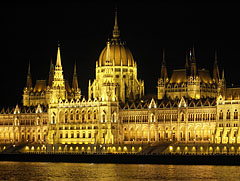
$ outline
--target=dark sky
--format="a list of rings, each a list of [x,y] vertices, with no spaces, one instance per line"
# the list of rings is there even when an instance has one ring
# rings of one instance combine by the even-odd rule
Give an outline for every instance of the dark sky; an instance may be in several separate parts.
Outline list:
[[[47,79],[51,56],[56,62],[57,41],[61,40],[61,47],[62,61],[64,72],[64,77],[71,82],[72,80],[73,66],[76,59],[79,84],[83,94],[87,97],[88,79],[94,80],[95,74],[95,63],[106,44],[107,38],[111,36],[114,23],[114,14],[115,2],[88,3],[31,3],[25,4],[15,3],[2,5],[0,8],[1,32],[1,59],[0,63],[1,69],[1,84],[0,105],[5,106],[19,104],[21,103],[23,89],[26,83],[27,67],[30,59],[32,77],[34,84],[37,79]],[[228,85],[240,85],[239,79],[240,45],[239,41],[240,33],[239,29],[240,13],[238,4],[168,4],[144,1],[146,2],[132,4],[125,2],[118,2],[118,22],[122,40],[125,40],[134,57],[137,62],[138,68],[138,77],[145,80],[145,94],[156,93],[157,80],[160,74],[160,70],[162,58],[162,49],[166,48],[166,57],[168,72],[170,75],[173,68],[183,68],[185,63],[185,52],[194,45],[196,53],[198,67],[209,69],[212,73],[214,50],[218,51],[220,72],[224,69]]]

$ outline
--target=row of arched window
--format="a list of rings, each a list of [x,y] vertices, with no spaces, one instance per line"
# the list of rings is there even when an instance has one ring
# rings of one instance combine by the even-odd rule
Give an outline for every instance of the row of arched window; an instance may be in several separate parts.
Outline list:
[[[77,111],[75,113],[72,111],[70,111],[70,114],[67,110],[64,114],[64,120],[61,121],[65,123],[72,122],[73,122],[75,119],[78,123],[79,121],[83,123],[86,122],[92,121],[96,121],[97,117],[97,111],[94,110],[92,113],[90,110],[86,112],[84,110],[80,113],[81,112]]]
[[[136,123],[134,122],[138,123],[142,123],[140,122],[147,123],[148,121],[148,115],[139,115],[135,116],[131,115],[132,116],[128,115],[130,116],[125,116],[121,117],[122,124],[123,123]]]
[[[238,112],[236,108],[235,111],[233,113],[233,119],[238,119]],[[219,120],[223,120],[224,116],[224,114],[222,110],[220,110],[219,115]],[[226,115],[226,119],[231,119],[231,114],[230,110],[227,110]]]
[[[81,135],[80,132],[78,132],[74,134],[74,132],[68,133],[69,132],[64,133],[60,132],[59,137],[60,139],[65,138],[92,138],[93,136],[91,132],[85,133],[84,131]]]
[[[207,121],[212,120],[210,121],[216,120],[216,114],[214,113],[198,113],[196,114],[189,114],[188,121]]]

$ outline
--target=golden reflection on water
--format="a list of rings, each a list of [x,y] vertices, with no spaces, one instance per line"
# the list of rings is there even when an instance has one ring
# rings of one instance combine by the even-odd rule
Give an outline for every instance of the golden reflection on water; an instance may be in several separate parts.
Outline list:
[[[195,166],[187,165],[165,165],[143,164],[98,164],[76,163],[60,163],[26,162],[0,162],[0,180],[96,180],[137,180],[135,179],[146,180],[150,179],[153,180],[196,180],[200,179],[205,180],[219,180],[217,179],[226,180],[238,180],[240,177],[239,166],[209,166],[193,165]]]

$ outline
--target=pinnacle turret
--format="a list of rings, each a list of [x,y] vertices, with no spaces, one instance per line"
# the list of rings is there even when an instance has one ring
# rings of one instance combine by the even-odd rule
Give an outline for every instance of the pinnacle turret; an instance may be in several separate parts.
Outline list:
[[[30,68],[30,62],[29,60],[28,71],[27,78],[26,87],[29,89],[33,88],[32,87],[32,82]]]
[[[73,76],[72,87],[74,90],[78,90],[78,82],[76,68],[76,63],[75,61],[74,68],[74,72]]]
[[[117,8],[115,8],[115,22],[113,32],[113,39],[116,40],[120,37],[120,30],[118,28],[117,15]]]

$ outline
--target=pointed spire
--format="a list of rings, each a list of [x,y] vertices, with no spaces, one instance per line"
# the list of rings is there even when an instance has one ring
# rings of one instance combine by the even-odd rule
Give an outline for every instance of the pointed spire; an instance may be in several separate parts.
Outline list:
[[[194,45],[193,43],[192,52],[192,57],[191,58],[193,63],[196,63],[195,50]]]
[[[186,71],[189,67],[189,61],[188,52],[186,52],[186,56],[185,65]]]
[[[167,70],[165,56],[165,47],[163,50],[163,57],[161,69],[161,78],[165,79],[163,80],[167,79],[168,74],[167,76]]]
[[[60,43],[58,40],[58,49],[57,54],[56,67],[62,67],[61,62],[60,48]]]
[[[78,88],[78,82],[76,70],[76,60],[74,66],[74,71],[72,84],[72,88],[75,90],[79,89]]]
[[[215,51],[214,65],[213,68],[213,78],[216,79],[214,80],[218,82],[220,78],[218,65],[217,60],[217,51]]]
[[[29,59],[28,71],[27,78],[26,87],[29,89],[33,88],[32,87],[32,82],[30,68],[30,61]]]
[[[65,87],[65,82],[64,80],[62,67],[61,62],[60,47],[60,43],[58,40],[58,46],[57,57],[54,73],[54,78],[52,86],[56,88],[56,87],[60,87],[61,88]]]
[[[194,44],[192,50],[190,50],[190,56],[191,70],[191,74],[192,76],[196,76],[197,74],[197,69],[196,62],[195,51]]]
[[[111,60],[109,59],[111,58],[110,55],[110,41],[107,41],[107,45],[106,56],[106,64],[108,64],[109,65]]]
[[[222,80],[225,80],[225,77],[224,70],[223,68],[222,75]]]
[[[52,62],[52,58],[51,56],[50,64],[49,75],[48,86],[52,86],[52,83],[54,79],[54,66]]]
[[[113,32],[113,39],[117,40],[120,36],[120,32],[118,28],[117,15],[117,6],[115,9],[115,22]]]

